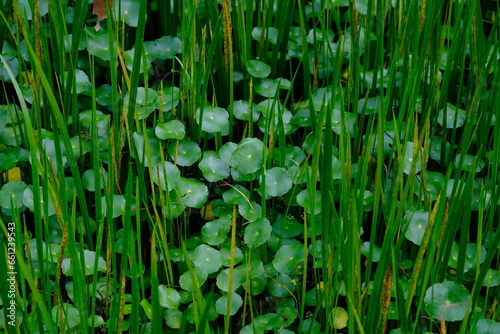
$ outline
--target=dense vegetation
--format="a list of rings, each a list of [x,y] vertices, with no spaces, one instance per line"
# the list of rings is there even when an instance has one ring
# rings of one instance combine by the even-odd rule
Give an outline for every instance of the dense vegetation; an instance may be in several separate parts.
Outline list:
[[[500,37],[497,1],[239,0],[116,0],[112,1],[0,0],[0,235],[0,329],[7,333],[388,333],[499,333],[500,159]]]

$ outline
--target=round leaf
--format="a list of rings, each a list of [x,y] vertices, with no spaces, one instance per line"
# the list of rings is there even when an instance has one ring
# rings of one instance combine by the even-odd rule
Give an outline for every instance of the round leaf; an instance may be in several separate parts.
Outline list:
[[[484,260],[486,256],[486,250],[483,245],[481,247],[480,254],[478,258],[478,245],[475,243],[468,243],[465,248],[466,248],[464,263],[464,273],[476,267],[477,263],[481,264]],[[456,269],[458,266],[458,258],[460,250],[460,247],[455,241],[452,246],[451,255],[449,261],[449,266]]]
[[[217,277],[216,284],[218,288],[222,291],[227,292],[229,291],[230,271],[229,267],[226,269],[222,271],[221,271]],[[232,286],[231,288],[232,292],[233,292],[240,287],[243,280],[243,276],[242,271],[238,270],[233,270]]]
[[[229,113],[224,109],[219,107],[209,106],[205,106],[203,109],[203,114],[201,114],[201,109],[197,107],[196,114],[196,119],[197,123],[201,125],[202,130],[208,133],[222,132],[229,127]]]
[[[95,264],[96,252],[87,250],[84,250],[84,275],[88,276],[93,274],[95,266],[93,265]],[[71,258],[65,258],[62,262],[62,272],[67,276],[73,276],[73,264]],[[99,255],[97,263],[97,271],[106,272],[106,263],[103,257]]]
[[[231,303],[229,311],[229,315],[234,316],[243,304],[243,301],[241,297],[237,293],[233,292],[231,295]],[[216,310],[219,314],[227,315],[228,305],[229,299],[227,295],[224,295],[217,300],[215,304]]]
[[[113,195],[111,200],[112,204],[112,218],[116,218],[120,216],[124,213],[125,210],[126,200],[122,195]],[[107,210],[107,200],[105,196],[104,195],[101,199],[102,207],[102,213],[105,217]]]
[[[337,329],[342,329],[346,327],[347,326],[348,314],[346,310],[344,308],[340,307],[335,307],[331,312],[332,323],[334,328]]]
[[[247,225],[244,235],[244,239],[245,243],[251,248],[258,247],[264,244],[269,238],[271,234],[272,228],[270,222],[265,218],[260,217],[254,221]]]
[[[175,329],[180,329],[182,325],[182,322],[183,312],[179,310],[175,309],[168,309],[165,313],[165,320],[168,327]]]
[[[245,188],[239,185],[237,185],[223,193],[223,199],[225,203],[230,204],[235,204],[242,205],[249,202],[250,192]]]
[[[129,26],[133,27],[137,27],[139,19],[140,2],[135,0],[122,0],[113,2],[113,12],[115,18],[121,17]],[[121,13],[118,11],[121,10]]]
[[[158,109],[164,112],[170,111],[177,107],[179,103],[180,89],[174,86],[165,87],[158,92],[159,97],[157,100]]]
[[[263,62],[256,60],[250,60],[247,66],[247,70],[249,74],[256,78],[264,78],[268,77],[271,72],[271,67]]]
[[[448,103],[446,109],[440,109],[437,116],[437,121],[442,127],[449,128],[456,128],[461,127],[464,123],[466,119],[466,111],[458,108]]]
[[[155,131],[156,136],[160,139],[164,140],[169,139],[175,139],[180,140],[185,137],[185,128],[184,124],[177,120],[174,120],[163,123],[160,123],[156,126]]]
[[[179,306],[181,301],[181,297],[179,293],[175,289],[169,288],[163,285],[159,285],[158,288],[158,292],[159,302],[162,307],[170,309],[178,309]]]
[[[292,271],[299,262],[304,262],[304,246],[300,244],[296,245],[284,245],[278,250],[272,263],[274,267],[278,272],[283,273],[288,273]]]
[[[214,156],[207,156],[202,159],[198,165],[204,176],[208,181],[212,182],[216,182],[223,179],[229,177],[230,171],[229,167],[226,162],[219,158]]]
[[[230,161],[233,168],[239,173],[244,175],[253,173],[261,169],[263,161],[264,145],[259,139],[255,138],[249,138],[240,142],[238,146],[231,155]]]
[[[177,165],[184,166],[190,166],[200,158],[201,154],[201,150],[197,143],[187,140],[183,140],[181,141],[172,143],[168,148],[168,152],[173,160],[176,161]]]
[[[266,170],[265,175],[266,176],[265,181],[265,194],[272,197],[278,196],[282,196],[290,190],[292,186],[292,180],[290,176],[286,170],[282,168],[278,167],[274,167],[274,168]],[[262,185],[262,179],[261,181],[261,187]]]
[[[261,217],[262,213],[262,207],[258,204],[252,201],[249,203],[245,201],[244,203],[239,205],[238,207],[238,211],[247,221],[252,222]]]
[[[164,36],[154,41],[157,43],[159,52],[158,59],[172,59],[178,54],[182,53],[182,41],[178,37]]]
[[[195,267],[199,268],[208,274],[214,273],[214,272],[218,271],[222,264],[221,256],[219,251],[207,245],[203,244],[197,247],[190,255],[190,257]]]
[[[208,196],[208,189],[205,184],[197,180],[193,179],[187,179],[181,177],[177,184],[177,188],[179,198],[178,202],[183,205],[195,208],[200,208],[204,205],[207,200]]]
[[[33,186],[29,186],[24,190],[23,197],[23,204],[27,207],[33,212],[35,208],[34,201],[35,200],[33,190]],[[51,196],[48,196],[48,211],[44,213],[50,216],[55,215],[55,208]],[[40,198],[38,199],[40,202],[40,207],[45,209],[45,203],[43,197],[43,190],[41,186],[40,188]],[[18,182],[22,182],[20,181],[15,181]]]
[[[167,190],[169,191],[175,188],[180,179],[180,171],[176,166],[166,160],[165,162],[156,164],[153,168],[152,173],[153,181],[163,190]]]
[[[233,102],[233,113],[236,118],[241,120],[248,121],[251,119],[254,122],[258,120],[260,115],[260,113],[256,105],[252,103],[252,105],[250,108],[250,103],[247,101],[242,100],[238,100]]]
[[[436,283],[427,289],[424,299],[425,309],[433,319],[440,319],[444,318],[445,321],[458,321],[463,320],[466,314],[470,298],[468,290],[463,285],[450,281],[445,281],[442,283]]]
[[[59,319],[61,314],[65,315],[64,316],[64,321],[59,323],[60,326],[64,326],[65,330],[60,330],[64,332],[75,327],[79,324],[80,320],[79,311],[72,305],[68,303],[62,303],[62,304],[54,306],[51,311],[52,317],[54,319]]]
[[[203,269],[199,268],[195,268],[192,273],[188,271],[182,274],[179,278],[179,284],[182,289],[186,291],[194,291],[198,288],[202,286],[206,280],[208,275]],[[193,281],[193,276],[194,274],[195,281]]]
[[[314,203],[311,198],[310,199],[309,190],[305,190],[301,191],[297,196],[297,203],[301,206],[305,208],[307,213],[315,215],[321,213],[321,192],[318,190],[314,190],[315,195],[314,198]]]
[[[420,245],[426,229],[428,222],[429,216],[429,212],[425,210],[420,209],[418,210],[408,210],[404,216],[403,220],[408,226],[405,235],[406,238],[411,241],[416,245]]]
[[[303,225],[298,223],[297,220],[292,217],[286,216],[279,214],[273,226],[273,230],[276,235],[281,238],[291,238],[296,236],[300,234],[303,230]]]
[[[481,171],[485,166],[484,160],[478,158],[474,156],[467,154],[465,155],[464,160],[462,165],[460,166],[461,155],[459,153],[455,159],[455,167],[459,168],[464,171],[473,172],[477,173]],[[473,171],[474,165],[475,163],[475,168]]]
[[[0,191],[0,206],[4,208],[9,210],[13,209],[11,203],[17,208],[21,208],[23,205],[24,193],[28,186],[22,181],[12,181],[3,185]]]
[[[216,246],[221,244],[226,238],[231,226],[221,219],[219,219],[206,223],[202,228],[202,240],[207,244]]]
[[[108,32],[102,33],[96,33],[89,29],[87,31],[87,49],[90,55],[95,56],[105,61],[109,61],[111,58],[111,54],[109,44]]]

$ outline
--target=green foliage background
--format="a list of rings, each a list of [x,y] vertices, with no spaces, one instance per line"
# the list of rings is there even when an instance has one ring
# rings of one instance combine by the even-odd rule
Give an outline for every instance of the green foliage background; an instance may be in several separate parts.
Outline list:
[[[91,11],[98,1],[0,0],[0,79],[3,87],[0,97],[0,233],[0,329],[7,333],[162,333],[492,333],[500,330],[499,223],[500,102],[498,1],[238,0],[197,0],[179,1],[115,0],[98,19]],[[15,285],[2,283],[13,277]]]

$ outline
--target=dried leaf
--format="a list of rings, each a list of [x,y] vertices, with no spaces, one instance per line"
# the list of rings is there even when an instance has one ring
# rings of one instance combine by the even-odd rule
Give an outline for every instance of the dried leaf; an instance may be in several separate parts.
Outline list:
[[[94,0],[93,7],[93,11],[92,13],[96,15],[98,19],[97,24],[96,22],[95,30],[98,31],[100,30],[100,21],[104,20],[107,18],[106,11],[106,4],[107,2],[110,8],[112,4],[112,0]]]

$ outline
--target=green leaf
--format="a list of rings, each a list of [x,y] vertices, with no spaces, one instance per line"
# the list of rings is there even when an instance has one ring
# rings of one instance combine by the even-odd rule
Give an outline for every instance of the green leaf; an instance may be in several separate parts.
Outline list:
[[[273,226],[273,230],[275,234],[281,238],[292,238],[298,236],[302,232],[304,228],[302,224],[298,223],[298,221],[292,217],[279,214]]]
[[[198,288],[202,286],[205,282],[208,276],[207,272],[203,269],[198,267],[195,267],[193,271],[194,277],[195,277],[195,281],[193,281],[192,275],[193,274],[188,271],[184,272],[179,278],[179,284],[182,289],[186,291],[194,291]]]
[[[381,252],[382,254],[381,248],[375,245],[371,245],[371,243],[367,241],[368,242],[364,242],[361,246],[361,253],[364,255],[373,262],[377,262],[380,260]],[[373,247],[371,257],[370,256],[370,248]]]
[[[27,185],[22,181],[12,181],[3,185],[0,191],[0,206],[4,208],[10,210],[14,208],[11,205],[11,199],[14,207],[19,208],[23,207],[23,202],[25,190],[27,189]],[[33,205],[31,209],[32,211],[34,206]]]
[[[465,154],[465,157],[462,165],[460,167],[461,154],[458,154],[455,159],[454,165],[461,170],[465,171],[478,173],[479,172],[485,167],[485,163],[484,160],[478,158],[478,157],[467,154]],[[473,171],[474,163],[475,164],[475,168]]]
[[[321,192],[318,190],[312,190],[315,194],[314,199],[314,203],[311,198],[310,199],[309,190],[306,189],[302,191],[297,195],[297,203],[301,206],[305,208],[307,213],[314,215],[321,213]]]
[[[167,288],[167,287],[163,285],[159,285],[157,289],[158,289],[158,296],[160,305],[165,308],[172,309],[178,309],[179,306],[181,301],[181,297],[179,293],[179,292],[172,288]]]
[[[230,162],[231,166],[239,173],[244,175],[253,173],[261,169],[263,161],[264,145],[259,139],[255,138],[246,138],[239,143],[237,147],[231,155]]]
[[[262,215],[262,207],[258,204],[257,203],[252,201],[249,203],[245,201],[244,203],[239,205],[238,207],[238,211],[247,221],[252,222],[261,217]]]
[[[431,144],[429,146],[429,155],[431,159],[437,161],[437,162],[441,162],[441,152],[444,146],[444,158],[448,160],[451,154],[451,144],[442,138],[433,137],[431,140]]]
[[[278,38],[279,30],[273,27],[267,27],[269,28],[265,28],[264,35],[263,34],[264,39],[274,45],[278,44],[277,43]],[[254,40],[260,41],[262,36],[262,28],[258,27],[255,27],[252,31],[252,36]]]
[[[76,85],[76,93],[79,94],[85,92],[88,96],[90,92],[91,84],[89,78],[86,73],[79,69],[76,69],[73,75],[75,75]],[[66,83],[68,82],[68,73],[67,71],[63,73],[63,82]]]
[[[96,252],[87,250],[84,250],[84,257],[83,261],[84,267],[84,275],[88,276],[93,274],[94,270],[94,265],[96,257]],[[73,264],[71,258],[65,258],[62,262],[62,272],[67,276],[73,276]],[[99,255],[97,263],[97,271],[106,272],[106,263],[103,257]]]
[[[442,283],[437,283],[428,288],[425,295],[424,300],[425,309],[431,317],[438,320],[443,319],[446,321],[462,321],[466,315],[470,298],[468,290],[463,285],[450,281],[445,281]]]
[[[197,246],[194,251],[189,254],[194,266],[198,268],[208,274],[210,274],[218,271],[222,265],[221,255],[219,251],[205,244]]]
[[[231,295],[231,303],[229,311],[229,315],[234,316],[243,304],[243,301],[239,294],[238,294],[234,292]],[[227,315],[227,311],[228,303],[229,299],[227,295],[224,295],[217,300],[215,304],[216,309],[218,313],[223,315]]]
[[[500,271],[495,269],[488,269],[488,270],[483,281],[483,286],[492,287],[494,287],[500,285]]]
[[[315,320],[313,319],[307,319],[300,323],[301,324],[298,330],[299,333],[318,334],[320,333],[321,328],[321,324]]]
[[[198,165],[204,176],[208,181],[212,182],[216,182],[226,178],[230,176],[230,171],[229,167],[227,163],[221,159],[215,156],[211,155],[212,156],[206,156],[200,161]]]
[[[85,189],[94,192],[96,191],[95,186],[95,182],[96,172],[94,169],[90,169],[86,171],[85,171],[82,176],[82,182]],[[100,184],[101,188],[99,190],[104,188],[104,185],[105,187],[108,176],[108,175],[105,169],[103,168],[102,167],[99,173],[100,177]]]
[[[105,321],[104,320],[101,316],[97,315],[93,315],[88,318],[88,325],[91,327],[96,328],[105,325]]]
[[[420,245],[426,229],[428,223],[429,217],[429,211],[421,209],[415,210],[410,209],[406,213],[403,219],[404,226],[407,226],[405,237],[416,245]]]
[[[282,196],[290,190],[292,186],[292,180],[290,176],[286,170],[279,167],[275,167],[270,169],[266,170],[265,175],[265,188],[264,192],[267,196],[271,197]],[[262,177],[260,183],[262,188]]]
[[[229,284],[230,278],[229,280],[230,269],[228,268],[223,270],[222,270],[217,277],[216,284],[218,288],[222,291],[227,292],[229,291]],[[233,292],[238,289],[245,280],[242,271],[238,270],[233,270],[232,288],[232,292]]]
[[[201,109],[197,107],[196,114],[196,119],[197,123],[201,125],[202,130],[208,133],[222,132],[228,129],[229,125],[229,113],[224,109],[219,107],[209,106],[205,106],[203,109],[203,115],[201,115]]]
[[[269,292],[272,296],[281,298],[290,296],[290,292],[292,292],[295,290],[295,286],[292,282],[292,279],[286,274],[280,272],[275,275],[274,280],[269,280],[267,286]]]
[[[342,122],[345,122],[345,126],[343,132],[346,133],[354,133],[355,128],[355,124],[357,120],[357,116],[355,114],[347,112],[343,112],[337,109],[332,109],[332,129],[336,134],[341,135],[342,131]],[[344,120],[341,118],[344,117]]]
[[[33,212],[34,212],[35,207],[34,203],[34,199],[33,186],[29,185],[24,191],[23,196],[23,204],[27,207]],[[56,214],[55,209],[53,201],[51,196],[49,194],[48,198],[47,211],[44,211],[45,215],[52,216]],[[45,210],[45,201],[43,198],[43,189],[44,188],[40,187],[40,198],[38,199],[40,203],[40,207],[44,209]],[[19,182],[21,181],[16,181]]]
[[[93,56],[97,57],[105,61],[109,61],[111,58],[111,54],[109,44],[109,40],[108,33],[102,29],[98,34],[90,28],[86,29],[87,35],[87,49],[89,54]],[[117,55],[112,55],[115,57]]]
[[[182,40],[177,37],[167,36],[163,36],[155,41],[157,45],[158,49],[158,59],[170,59],[174,58],[178,54],[182,54]]]
[[[173,139],[182,140],[185,136],[185,128],[184,124],[177,120],[174,120],[158,124],[155,129],[155,133],[158,138],[162,140]]]
[[[272,262],[273,265],[276,270],[281,273],[288,273],[292,271],[298,263],[303,263],[305,259],[304,258],[304,245],[299,244],[297,245],[284,245],[277,251],[274,259]]]
[[[500,322],[490,319],[481,319],[477,321],[477,322],[472,328],[472,330],[468,333],[471,334],[483,334],[500,333]]]
[[[475,243],[469,243],[464,247],[466,248],[464,268],[464,273],[474,268],[479,264],[483,262],[486,256],[486,250],[484,246],[481,246],[480,250],[480,254],[478,257],[478,245]],[[451,252],[449,260],[449,266],[456,269],[458,266],[458,258],[460,250],[460,247],[455,241],[452,246]]]
[[[122,0],[118,1],[113,1],[113,13],[115,18],[123,18],[126,24],[132,27],[137,27],[139,18],[140,1],[134,0]]]
[[[178,106],[180,99],[180,88],[173,86],[167,86],[162,89],[158,92],[157,105],[158,109],[164,112],[167,112],[172,110]]]
[[[226,246],[220,250],[221,257],[223,266],[228,267],[230,266],[231,258],[231,250],[230,246]],[[244,258],[243,252],[242,252],[240,248],[236,247],[234,249],[234,263],[235,265],[241,262]]]
[[[144,164],[144,167],[148,167],[153,166],[159,161],[160,157],[160,142],[150,131],[146,131],[147,140],[146,142],[144,134],[140,134],[135,131],[132,135],[136,150],[136,157],[140,163]]]
[[[65,330],[60,330],[64,332],[75,327],[79,324],[80,320],[79,311],[72,305],[68,303],[62,303],[62,304],[54,306],[51,311],[52,319],[60,319],[61,315],[64,316],[64,320],[59,322],[59,326],[64,326]]]
[[[152,170],[152,176],[154,183],[158,185],[162,190],[166,190],[170,191],[176,187],[180,179],[180,172],[178,168],[174,165],[167,161],[162,162],[155,165]]]
[[[265,97],[272,98],[276,96],[279,86],[279,80],[277,79],[267,79],[263,78],[265,79],[261,79],[256,83],[255,87],[255,91],[260,95]]]
[[[448,102],[446,109],[440,109],[436,117],[437,122],[443,127],[448,128],[458,128],[462,126],[465,122],[466,118],[466,111],[458,108],[449,103]]]
[[[245,227],[244,238],[245,243],[251,248],[259,247],[264,244],[269,238],[271,234],[272,228],[270,222],[265,218],[259,217],[254,221],[247,225],[246,229]]]
[[[271,67],[265,63],[261,61],[255,60],[249,60],[247,66],[247,70],[249,74],[256,78],[264,78],[268,77],[271,72]]]
[[[204,205],[207,200],[208,196],[208,189],[206,185],[199,181],[194,179],[188,179],[181,177],[177,183],[177,190],[179,198],[178,197],[178,202],[183,205],[195,208],[200,208]]]
[[[235,204],[242,205],[249,202],[250,192],[245,188],[239,185],[235,185],[235,186],[228,190],[223,193],[223,199],[225,203],[230,204]]]
[[[246,121],[250,121],[250,115],[253,122],[254,122],[258,120],[260,116],[260,113],[256,105],[253,102],[251,108],[249,102],[244,100],[233,101],[233,115],[238,119]]]
[[[424,149],[420,147],[417,148],[415,154],[415,158],[414,155],[414,143],[412,142],[406,142],[406,144],[404,150],[404,157],[402,162],[403,164],[403,172],[408,175],[409,175],[411,170],[412,164],[415,164],[415,173],[417,173],[421,171],[422,170],[422,166],[421,157],[424,153]],[[414,161],[414,157],[415,159],[417,161]]]
[[[169,309],[165,312],[165,316],[164,316],[167,326],[174,329],[180,329],[182,325],[183,312],[179,310],[175,309]]]
[[[126,199],[121,195],[113,195],[112,198],[112,218],[116,218],[120,216],[124,213],[126,204]],[[107,208],[107,201],[106,196],[101,197],[102,208],[102,212],[103,216],[106,216]]]
[[[125,108],[128,109],[129,103],[135,104],[136,108],[136,112],[139,120],[147,118],[156,108],[155,101],[157,97],[157,92],[151,88],[139,87],[138,86],[137,91],[136,99],[134,101],[130,101],[130,94],[128,93],[126,94],[124,99],[125,101]]]
[[[172,159],[172,160],[176,161],[177,165],[184,166],[190,166],[196,162],[200,158],[201,154],[201,150],[197,143],[187,140],[183,140],[179,142],[174,142],[170,144],[168,148],[168,152]]]
[[[217,219],[206,223],[202,228],[202,240],[207,244],[215,246],[219,245],[224,242],[231,227],[230,223],[222,219]]]
[[[340,110],[342,109],[342,95],[338,92],[334,94],[334,87],[330,86],[329,87],[317,89],[317,90],[313,92],[312,97],[311,96],[315,112],[316,111],[325,110],[331,110],[335,109]]]

